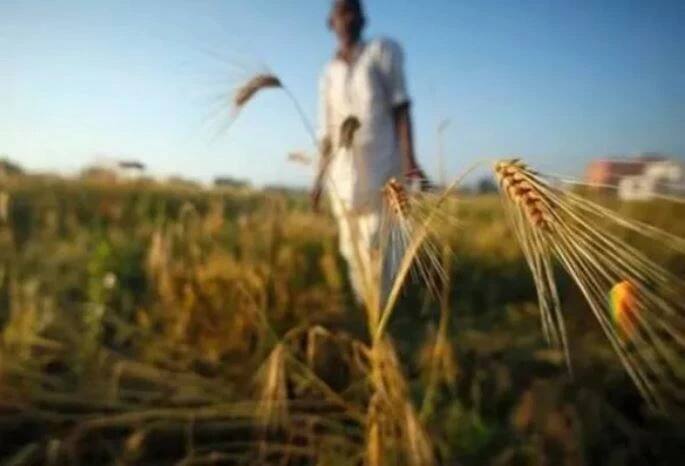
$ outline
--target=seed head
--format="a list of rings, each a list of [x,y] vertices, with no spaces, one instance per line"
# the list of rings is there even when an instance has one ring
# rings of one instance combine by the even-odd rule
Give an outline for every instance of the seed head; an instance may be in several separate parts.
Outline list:
[[[340,129],[340,146],[349,149],[352,147],[354,141],[354,137],[357,130],[362,126],[358,118],[354,116],[348,116],[343,122]]]
[[[262,89],[271,88],[282,88],[282,83],[275,75],[267,74],[260,74],[253,77],[237,90],[234,97],[234,104],[236,108],[240,108],[250,101],[254,95]]]
[[[312,159],[309,155],[304,152],[296,151],[298,152],[292,152],[288,154],[288,160],[291,162],[303,165],[309,165],[312,163]]]
[[[386,184],[384,188],[384,194],[388,204],[397,217],[402,218],[406,218],[409,213],[409,199],[406,191],[403,185],[395,178],[391,178]]]
[[[495,166],[495,171],[502,193],[521,208],[526,214],[532,226],[543,229],[548,229],[553,218],[551,207],[551,201],[532,183],[531,178],[534,174],[524,163],[517,159],[498,162]]]

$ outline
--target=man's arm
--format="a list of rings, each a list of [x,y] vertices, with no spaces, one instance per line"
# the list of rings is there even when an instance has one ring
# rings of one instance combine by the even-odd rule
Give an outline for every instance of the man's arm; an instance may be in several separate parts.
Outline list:
[[[310,194],[310,198],[312,207],[316,212],[319,208],[320,200],[322,195],[325,176],[330,162],[332,151],[332,143],[329,126],[328,89],[327,70],[324,70],[319,82],[319,95],[318,124],[317,137],[319,146],[318,148],[318,164],[313,187]]]
[[[398,140],[402,161],[402,165],[407,182],[412,183],[416,180],[419,180],[421,190],[429,189],[430,185],[429,181],[416,160],[414,148],[412,122],[409,102],[394,108],[393,113],[396,133]]]
[[[413,172],[420,171],[419,167],[416,161],[414,148],[412,123],[409,103],[404,103],[393,110],[395,129],[398,140],[402,158],[403,166],[405,173],[409,175]]]
[[[416,160],[409,98],[406,87],[404,69],[404,57],[400,46],[392,41],[385,41],[383,45],[381,56],[381,67],[384,71],[387,84],[389,103],[392,108],[395,132],[399,146],[402,165],[406,176],[409,180],[420,179],[425,184],[425,177]]]
[[[328,166],[330,163],[332,151],[332,143],[328,135],[321,140],[319,150],[319,158],[316,177],[310,196],[312,207],[315,211],[318,211],[320,202],[321,195],[323,190],[323,184]]]

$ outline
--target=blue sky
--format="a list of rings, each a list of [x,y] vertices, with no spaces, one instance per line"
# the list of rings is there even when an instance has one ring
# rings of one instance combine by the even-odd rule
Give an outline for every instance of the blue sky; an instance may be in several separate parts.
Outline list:
[[[310,148],[310,142],[286,98],[279,92],[262,93],[227,131],[216,137],[223,116],[211,111],[213,99],[264,64],[276,72],[288,85],[314,120],[318,72],[332,53],[335,41],[323,23],[330,3],[326,0],[110,0],[1,0],[0,5],[0,150],[29,168],[74,171],[101,156],[141,159],[157,174],[176,174],[206,180],[220,174],[249,178],[256,183],[306,184],[312,173],[285,161],[288,151]],[[685,157],[685,1],[440,0],[367,0],[368,37],[391,36],[404,45],[409,85],[413,100],[419,158],[430,173],[435,169],[436,127],[444,117],[452,120],[445,137],[449,173],[455,175],[476,161],[517,154],[548,171],[578,175],[591,157],[657,150]]]

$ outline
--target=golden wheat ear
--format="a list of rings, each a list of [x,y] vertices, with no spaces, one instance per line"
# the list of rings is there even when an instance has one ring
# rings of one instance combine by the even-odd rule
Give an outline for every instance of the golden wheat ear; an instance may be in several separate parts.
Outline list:
[[[305,152],[301,151],[297,151],[289,153],[287,158],[289,162],[305,166],[310,166],[313,162],[312,157]]]
[[[285,88],[281,80],[273,74],[266,72],[261,72],[252,75],[248,80],[242,81],[240,85],[231,91],[221,93],[214,97],[214,101],[208,114],[206,119],[216,119],[218,124],[213,137],[217,138],[228,131],[237,118],[239,114],[248,103],[252,101],[259,92],[266,89],[281,89],[290,95]],[[228,116],[225,115],[228,109]]]
[[[349,149],[353,146],[354,140],[356,133],[361,126],[361,124],[358,118],[354,116],[348,116],[341,125],[340,130],[339,141],[340,141],[339,145],[344,148]]]
[[[654,227],[636,222],[569,191],[557,188],[543,175],[536,173],[519,160],[504,160],[494,166],[505,208],[533,275],[539,298],[544,333],[548,340],[564,349],[568,358],[568,352],[561,308],[554,277],[554,263],[560,265],[577,285],[633,382],[651,407],[662,409],[673,403],[681,404],[685,397],[685,314],[685,282],[627,241],[621,231],[640,235],[661,247],[682,253],[682,240]]]
[[[384,248],[387,261],[390,265],[391,270],[397,270],[403,254],[410,246],[413,240],[422,230],[426,230],[425,238],[413,257],[413,265],[410,272],[414,278],[424,283],[435,297],[439,297],[441,284],[446,282],[446,275],[443,264],[440,260],[440,248],[437,242],[438,236],[426,220],[433,214],[428,207],[420,193],[409,192],[404,185],[394,178],[390,178],[383,188],[383,196],[384,202],[382,234],[387,237]]]
[[[279,78],[272,74],[259,74],[254,76],[236,89],[233,99],[233,103],[236,109],[240,109],[246,105],[259,91],[271,88],[282,88],[283,86]]]
[[[553,219],[553,205],[535,186],[529,178],[535,175],[519,159],[499,161],[495,166],[495,172],[507,215],[523,252],[534,279],[541,315],[541,324],[544,337],[547,343],[563,352],[568,367],[571,368],[565,326],[555,281],[552,259],[547,241],[547,233],[550,231]]]

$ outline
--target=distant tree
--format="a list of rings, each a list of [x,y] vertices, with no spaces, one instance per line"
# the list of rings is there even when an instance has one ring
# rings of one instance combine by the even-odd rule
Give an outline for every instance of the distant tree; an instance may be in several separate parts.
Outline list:
[[[23,175],[25,172],[23,168],[18,164],[10,160],[7,155],[3,154],[4,155],[0,155],[0,176],[12,176]]]
[[[490,177],[482,177],[477,183],[476,189],[478,194],[488,194],[492,193],[497,192],[497,186],[494,182]]]
[[[289,195],[302,195],[308,193],[307,189],[301,187],[291,186],[276,184],[269,184],[262,187],[262,192],[276,194]]]
[[[198,189],[202,187],[201,183],[197,181],[179,176],[170,176],[166,181],[167,184],[182,188]]]
[[[242,188],[246,188],[250,187],[249,181],[241,179],[234,178],[229,176],[219,176],[214,179],[214,186],[217,187]]]
[[[91,166],[93,167],[88,167],[82,170],[80,174],[81,178],[86,180],[107,183],[113,183],[117,181],[118,177],[116,171],[108,168],[101,167],[95,166]]]

